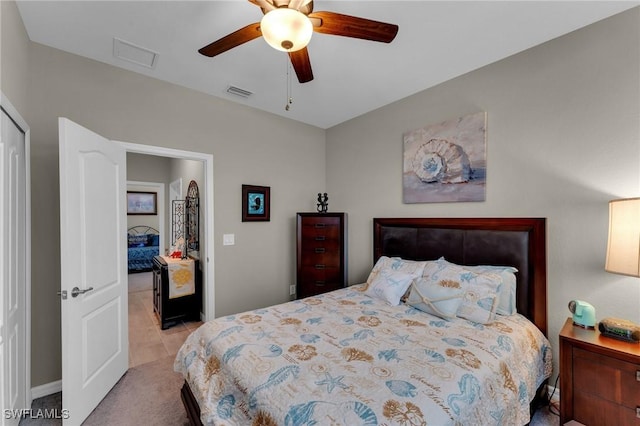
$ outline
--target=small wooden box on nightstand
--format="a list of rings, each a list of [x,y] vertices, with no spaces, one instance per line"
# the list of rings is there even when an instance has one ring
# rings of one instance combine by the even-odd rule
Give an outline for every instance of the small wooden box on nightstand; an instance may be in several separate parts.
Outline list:
[[[560,425],[574,420],[588,426],[640,426],[640,344],[626,342],[612,338],[602,336],[598,330],[588,330],[574,325],[569,317],[560,333]]]

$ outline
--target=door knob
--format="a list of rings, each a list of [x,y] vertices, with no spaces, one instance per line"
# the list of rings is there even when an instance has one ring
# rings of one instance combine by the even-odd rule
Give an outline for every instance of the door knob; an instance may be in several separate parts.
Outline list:
[[[93,290],[93,287],[90,287],[86,289],[81,290],[77,287],[74,287],[71,292],[72,297],[74,297],[74,298],[81,294],[83,294],[92,290]]]

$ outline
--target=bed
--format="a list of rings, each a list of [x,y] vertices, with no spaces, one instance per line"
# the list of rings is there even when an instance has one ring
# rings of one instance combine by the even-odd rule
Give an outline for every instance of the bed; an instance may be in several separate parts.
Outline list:
[[[173,368],[185,378],[181,394],[191,424],[318,425],[322,424],[367,425],[528,424],[532,401],[542,394],[551,371],[551,349],[546,336],[546,220],[537,218],[401,219],[373,219],[374,267],[366,283],[283,304],[208,321],[190,335],[178,353]],[[444,271],[460,273],[475,280],[495,280],[498,273],[459,272],[470,265],[516,268],[513,301],[517,314],[492,316],[484,324],[444,314],[445,309],[428,312],[416,308],[420,303],[394,305],[371,295],[383,276],[394,284],[407,274],[415,278],[431,267],[431,272],[422,276],[422,284]],[[463,306],[467,299],[470,287],[465,287]],[[403,297],[413,298],[411,287]],[[386,266],[402,264],[398,270]],[[499,304],[497,295],[491,309]],[[411,273],[399,269],[415,268]]]
[[[129,228],[127,232],[128,246],[128,273],[133,273],[151,271],[153,264],[152,259],[159,254],[159,234],[157,230],[149,226],[143,225],[137,225]]]

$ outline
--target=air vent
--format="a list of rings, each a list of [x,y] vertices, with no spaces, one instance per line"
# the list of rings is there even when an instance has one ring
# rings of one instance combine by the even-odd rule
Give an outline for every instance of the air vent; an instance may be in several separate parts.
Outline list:
[[[231,94],[241,97],[246,98],[250,97],[253,93],[247,90],[243,89],[233,86],[229,86],[226,91]]]
[[[129,62],[149,68],[154,68],[155,64],[157,63],[158,53],[152,51],[122,40],[114,37],[114,57],[125,60]]]

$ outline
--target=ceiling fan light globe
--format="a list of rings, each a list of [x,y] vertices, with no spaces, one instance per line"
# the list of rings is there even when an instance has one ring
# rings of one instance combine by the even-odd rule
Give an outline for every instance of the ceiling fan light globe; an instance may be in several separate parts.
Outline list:
[[[266,42],[275,49],[287,52],[294,52],[307,46],[311,38],[313,31],[313,25],[306,15],[296,10],[285,8],[277,8],[265,14],[261,21],[261,32]]]

